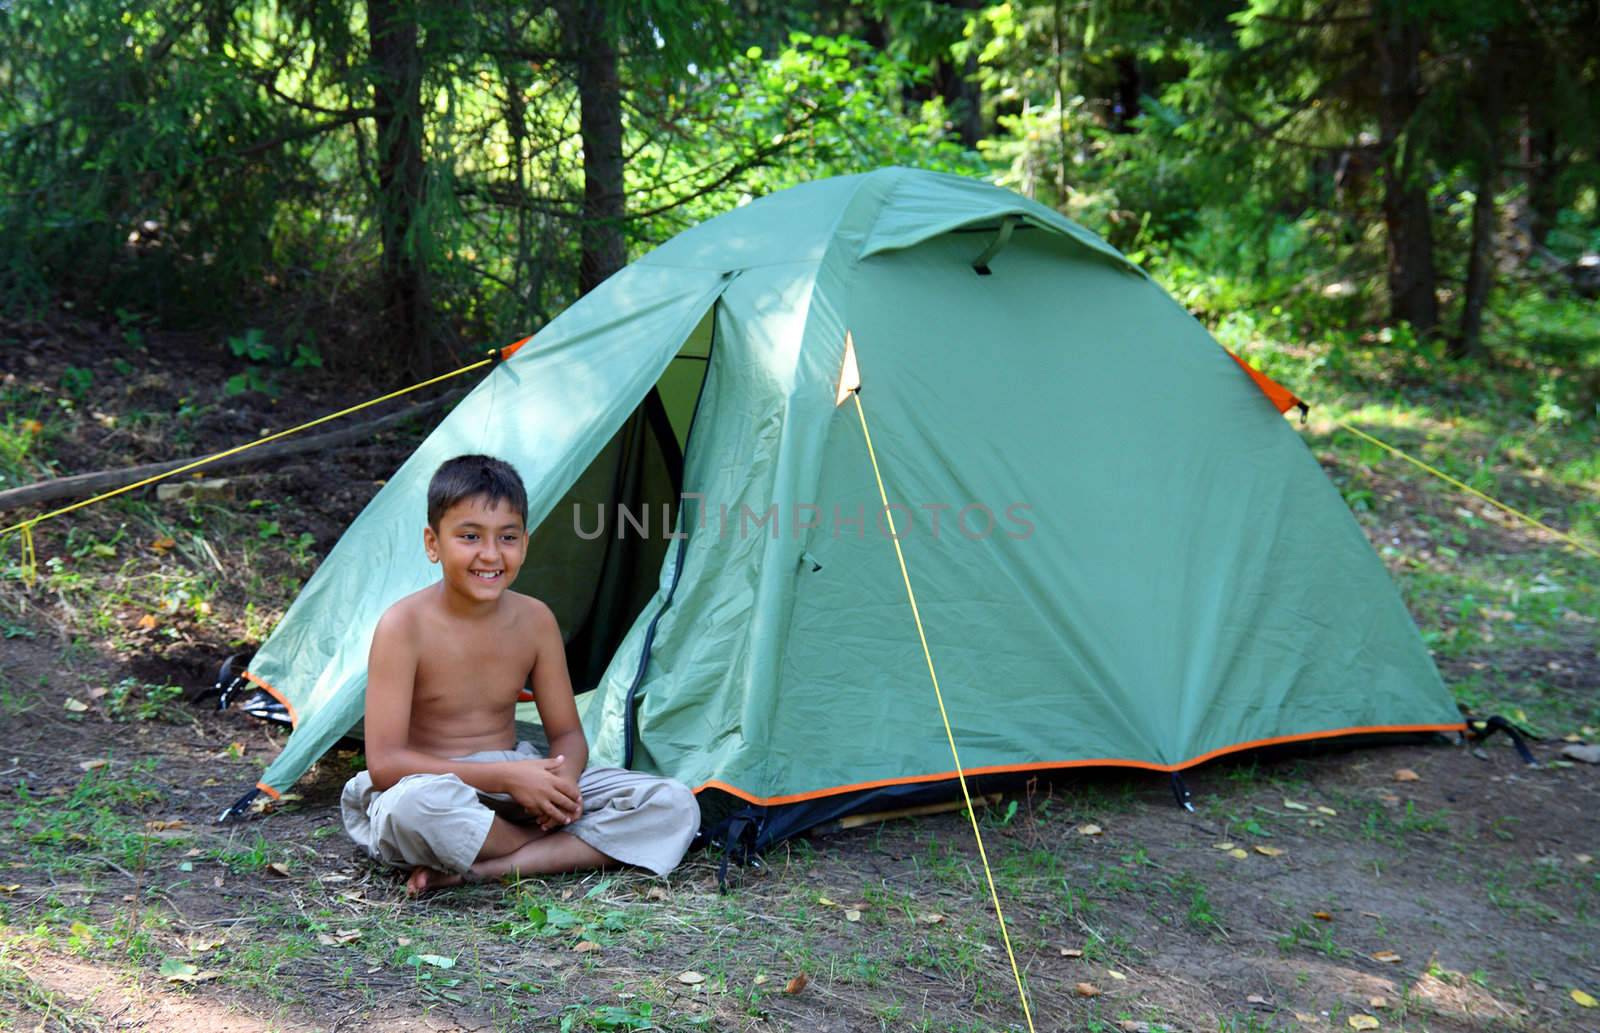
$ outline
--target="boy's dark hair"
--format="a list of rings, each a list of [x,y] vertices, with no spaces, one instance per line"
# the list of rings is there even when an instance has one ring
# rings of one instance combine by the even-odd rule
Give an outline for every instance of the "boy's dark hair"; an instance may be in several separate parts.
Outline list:
[[[506,503],[519,514],[525,525],[528,517],[527,494],[522,480],[514,468],[506,462],[486,455],[474,454],[455,457],[442,463],[435,472],[429,484],[427,498],[427,517],[429,525],[437,532],[440,519],[451,507],[468,498],[482,495],[489,504]]]

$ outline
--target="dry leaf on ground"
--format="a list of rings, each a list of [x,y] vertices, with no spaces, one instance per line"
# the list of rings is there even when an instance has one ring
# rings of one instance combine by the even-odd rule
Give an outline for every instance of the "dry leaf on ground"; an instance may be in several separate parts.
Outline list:
[[[587,953],[601,950],[601,945],[595,941],[584,940],[576,944],[573,948],[574,952]]]
[[[217,978],[221,974],[214,970],[201,970],[194,964],[170,957],[164,960],[157,971],[161,978],[169,982],[186,983],[197,983]]]
[[[845,917],[848,922],[858,922],[861,917],[861,911],[856,909],[849,909],[845,911]]]
[[[1262,845],[1255,845],[1253,848],[1256,853],[1269,857],[1277,857],[1286,853],[1283,849],[1275,847]]]
[[[926,912],[916,916],[916,921],[920,924],[929,924],[929,925],[942,923],[945,919],[943,914],[936,912]]]
[[[78,765],[80,769],[86,772],[96,770],[107,766],[110,762],[105,759],[90,759],[82,762]]]
[[[1414,770],[1407,768],[1402,768],[1394,771],[1392,776],[1394,781],[1399,782],[1413,782],[1421,780],[1421,776]]]
[[[1080,958],[1084,955],[1081,949],[1062,947],[1059,952],[1061,956],[1069,958]]]
[[[1228,851],[1229,856],[1239,859],[1244,859],[1248,857],[1247,853],[1244,849],[1236,847]]]
[[[683,984],[692,986],[704,983],[706,979],[705,975],[697,971],[692,970],[688,970],[677,974],[677,981]]]
[[[1312,913],[1312,917],[1320,921],[1329,922],[1333,921],[1333,916],[1328,911],[1316,911]]]
[[[1074,988],[1075,992],[1078,996],[1089,998],[1100,996],[1102,992],[1099,988],[1092,984],[1087,982],[1078,982]]]
[[[1214,844],[1214,849],[1225,851],[1230,851],[1236,848],[1236,844],[1230,841],[1226,841]]]
[[[1098,836],[1103,834],[1103,829],[1096,824],[1088,823],[1077,827],[1076,831],[1081,835],[1086,836]]]
[[[1348,1017],[1348,1024],[1352,1029],[1361,1030],[1371,1030],[1380,1028],[1380,1023],[1378,1019],[1372,1016],[1363,1014],[1355,1014]]]
[[[1319,805],[1315,808],[1318,813],[1328,816],[1337,816],[1338,811],[1333,808]]]
[[[1384,963],[1393,964],[1401,961],[1401,956],[1392,951],[1385,950],[1376,952],[1371,955],[1371,959]]]
[[[1310,811],[1310,805],[1285,798],[1282,805],[1287,809],[1297,811]]]
[[[362,933],[357,929],[338,930],[334,933],[319,933],[317,937],[319,943],[328,946],[350,943],[360,938]]]
[[[790,995],[798,994],[805,988],[810,980],[805,972],[801,972],[789,980],[784,988],[783,993]]]
[[[68,698],[63,703],[63,707],[70,712],[79,713],[85,712],[89,709],[88,705],[76,699]]]
[[[1587,1008],[1593,1008],[1600,1006],[1595,997],[1582,990],[1574,988],[1570,991],[1570,995],[1573,1000],[1582,1007]]]

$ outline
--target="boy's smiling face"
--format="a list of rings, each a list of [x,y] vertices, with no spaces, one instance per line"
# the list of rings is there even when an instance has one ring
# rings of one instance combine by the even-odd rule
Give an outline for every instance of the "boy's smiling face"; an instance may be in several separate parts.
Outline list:
[[[490,502],[484,495],[466,497],[452,506],[440,518],[437,530],[429,525],[424,532],[424,544],[430,560],[441,564],[446,590],[464,599],[479,602],[493,602],[514,582],[526,555],[528,539],[522,516],[505,501]]]

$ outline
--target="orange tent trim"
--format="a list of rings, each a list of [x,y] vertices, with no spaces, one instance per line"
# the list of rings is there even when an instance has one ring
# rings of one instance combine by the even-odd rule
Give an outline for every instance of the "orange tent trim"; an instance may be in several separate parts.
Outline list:
[[[1310,407],[1295,394],[1257,370],[1239,356],[1230,350],[1224,349],[1227,353],[1251,378],[1256,385],[1276,407],[1280,413],[1286,413],[1292,408],[1300,408],[1304,414]]]
[[[1020,763],[963,769],[962,773],[968,776],[1104,766],[1133,768],[1168,773],[1176,772],[1228,754],[1261,747],[1365,734],[1440,732],[1466,732],[1466,722],[1459,723],[1380,726],[1364,726],[1283,736],[1241,743],[1211,751],[1177,764],[1167,765],[1120,758],[1104,758]],[[695,789],[696,794],[712,787],[759,806],[774,806],[808,801],[869,789],[952,780],[958,776],[955,770],[878,780],[833,787],[804,793],[767,797],[761,797],[719,780],[710,780]]]
[[[247,670],[242,676],[256,685],[273,697],[285,707],[289,715],[292,727],[298,726],[298,716],[294,707],[289,701],[284,694],[268,683]]]
[[[520,348],[533,339],[531,335],[500,349],[500,358],[502,361],[510,359]]]

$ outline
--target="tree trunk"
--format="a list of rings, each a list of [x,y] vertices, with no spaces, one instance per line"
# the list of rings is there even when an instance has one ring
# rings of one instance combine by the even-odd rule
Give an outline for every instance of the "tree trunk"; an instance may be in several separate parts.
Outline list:
[[[1495,41],[1491,40],[1491,48],[1479,73],[1483,93],[1479,107],[1482,130],[1482,151],[1479,162],[1464,295],[1458,336],[1450,342],[1449,355],[1452,359],[1481,358],[1485,355],[1482,340],[1483,310],[1493,285],[1498,214],[1496,199],[1500,176],[1502,87],[1500,63],[1495,58]]]
[[[378,203],[382,251],[381,276],[384,295],[382,325],[412,373],[431,373],[434,359],[429,332],[429,309],[423,253],[414,236],[423,202],[424,178],[421,96],[422,69],[415,9],[408,0],[367,0],[370,50],[376,75],[373,85],[374,118],[378,141]]]
[[[1495,257],[1495,241],[1498,212],[1495,197],[1498,186],[1498,161],[1487,166],[1479,176],[1478,191],[1473,210],[1471,238],[1459,335],[1450,342],[1449,355],[1454,359],[1485,357],[1482,339],[1483,310],[1493,285]]]
[[[1384,180],[1383,209],[1387,233],[1388,275],[1391,319],[1408,322],[1419,336],[1428,336],[1437,330],[1438,314],[1430,208],[1420,166],[1421,158],[1409,142],[1409,128],[1421,101],[1420,56],[1423,32],[1396,0],[1388,0],[1380,17],[1376,36],[1380,94],[1378,115]]]
[[[941,94],[945,101],[948,114],[952,117],[962,146],[975,150],[984,133],[981,89],[978,78],[979,68],[976,53],[970,51],[958,69],[948,56],[941,58]],[[946,0],[952,8],[971,14],[981,9],[983,0]]]
[[[1529,129],[1525,142],[1523,162],[1527,168],[1528,204],[1531,216],[1529,231],[1533,244],[1543,246],[1550,231],[1554,226],[1563,201],[1556,186],[1564,165],[1559,146],[1559,137],[1554,129],[1540,125]]]
[[[1116,93],[1113,104],[1111,120],[1112,130],[1119,133],[1133,133],[1137,131],[1132,123],[1141,114],[1141,79],[1137,56],[1126,52],[1116,59],[1117,78]]]
[[[566,6],[567,28],[578,66],[577,81],[580,105],[580,131],[583,148],[584,195],[581,209],[579,291],[584,295],[627,263],[624,233],[625,199],[620,82],[616,45],[608,29],[608,3],[601,0],[576,0]]]

